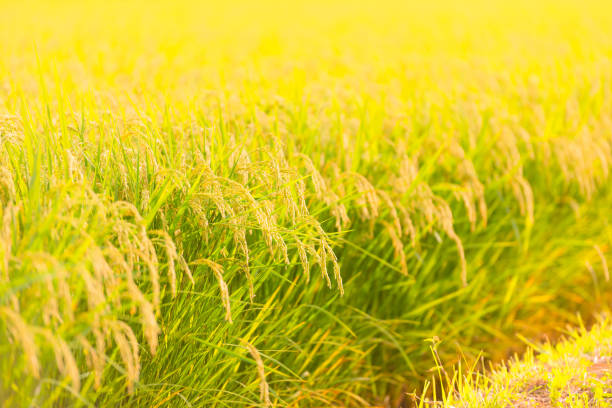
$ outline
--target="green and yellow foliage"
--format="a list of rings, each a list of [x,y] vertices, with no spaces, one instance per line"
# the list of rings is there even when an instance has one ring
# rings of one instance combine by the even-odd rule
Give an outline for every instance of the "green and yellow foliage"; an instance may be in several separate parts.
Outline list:
[[[612,241],[610,171],[612,167],[612,5],[597,0],[485,1],[239,1],[26,1],[0,3],[0,400],[7,406],[357,406],[392,403],[426,379],[432,363],[427,339],[436,336],[444,341],[437,351],[445,363],[457,363],[460,349],[470,359],[484,349],[488,359],[504,358],[520,344],[514,333],[532,337],[602,309],[610,299],[609,264]]]

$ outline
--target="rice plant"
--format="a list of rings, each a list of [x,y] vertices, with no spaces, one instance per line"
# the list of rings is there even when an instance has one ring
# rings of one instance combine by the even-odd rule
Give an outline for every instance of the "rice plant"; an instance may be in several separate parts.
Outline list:
[[[610,299],[611,192],[608,175],[612,166],[612,6],[593,0],[496,3],[472,0],[460,6],[449,0],[427,4],[393,1],[232,2],[47,2],[32,1],[0,4],[0,400],[7,406],[357,406],[397,404],[407,391],[422,387],[432,365],[428,339],[439,338],[438,358],[450,366],[464,358],[502,359],[521,347],[520,336],[534,337],[602,311]]]

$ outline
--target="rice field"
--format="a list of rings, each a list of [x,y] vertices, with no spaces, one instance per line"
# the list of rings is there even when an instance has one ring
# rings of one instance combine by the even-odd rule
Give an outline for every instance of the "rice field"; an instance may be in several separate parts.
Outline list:
[[[0,1],[0,402],[5,406],[339,407],[399,406],[409,392],[421,392],[434,367],[481,357],[497,362],[522,349],[525,338],[535,341],[607,310],[612,297],[609,266],[612,261],[612,4],[598,0],[432,1],[367,0],[295,1],[52,1]]]

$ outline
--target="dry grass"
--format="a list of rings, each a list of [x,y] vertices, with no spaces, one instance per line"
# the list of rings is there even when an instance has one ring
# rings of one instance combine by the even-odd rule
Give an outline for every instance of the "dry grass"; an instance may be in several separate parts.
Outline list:
[[[449,386],[455,391],[444,397],[444,402],[440,402],[438,406],[451,407],[512,407],[527,408],[566,407],[597,408],[610,406],[612,400],[612,364],[609,322],[605,320],[588,331],[583,328],[569,332],[566,339],[555,345],[549,343],[539,346],[532,346],[522,358],[515,357],[512,361],[497,368],[492,373],[484,374],[472,372],[462,380]]]

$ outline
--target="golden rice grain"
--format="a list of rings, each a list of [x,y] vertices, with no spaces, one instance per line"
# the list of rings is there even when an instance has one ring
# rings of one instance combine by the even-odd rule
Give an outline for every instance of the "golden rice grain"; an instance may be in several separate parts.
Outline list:
[[[260,395],[260,400],[264,405],[266,407],[271,407],[272,405],[269,394],[269,386],[266,379],[265,367],[263,361],[259,352],[253,345],[246,340],[242,339],[241,341],[253,358],[255,360],[259,377]]]

